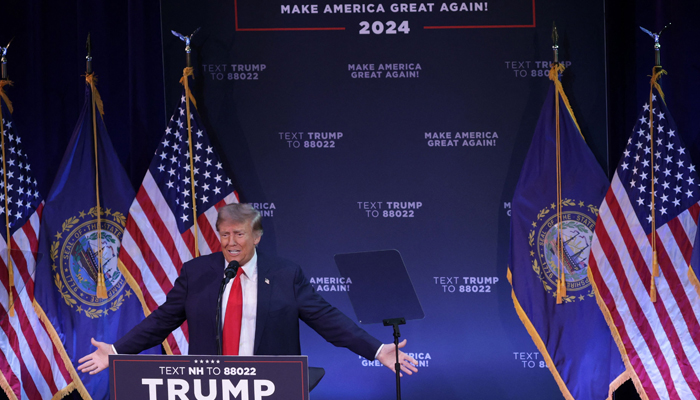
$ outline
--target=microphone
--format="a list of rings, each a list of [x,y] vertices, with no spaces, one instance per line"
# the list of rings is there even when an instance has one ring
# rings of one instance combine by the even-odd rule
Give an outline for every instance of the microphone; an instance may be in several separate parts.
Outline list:
[[[239,261],[234,260],[229,263],[224,272],[225,276],[222,281],[218,295],[216,315],[217,335],[218,354],[222,356],[222,328],[223,328],[221,319],[222,307],[222,300],[223,294],[227,285],[229,281],[235,277],[240,266]]]
[[[225,274],[223,285],[226,285],[231,279],[235,277],[240,266],[239,262],[235,260],[234,260],[229,263],[224,272]]]

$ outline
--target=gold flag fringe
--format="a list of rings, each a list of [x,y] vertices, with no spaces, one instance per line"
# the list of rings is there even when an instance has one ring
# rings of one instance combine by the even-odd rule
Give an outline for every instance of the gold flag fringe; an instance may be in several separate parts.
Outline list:
[[[53,400],[58,400],[66,396],[73,390],[77,390],[83,400],[92,400],[92,398],[79,377],[72,363],[63,346],[63,344],[54,327],[46,315],[43,309],[35,299],[33,302],[34,310],[45,327],[53,343],[56,347],[73,381],[65,388],[61,390],[53,396]]]
[[[566,400],[575,400],[568,389],[565,383],[561,377],[552,360],[544,343],[536,329],[525,312],[522,308],[518,300],[514,290],[511,290],[511,295],[516,312],[532,339],[538,349],[542,355],[550,372],[554,378],[562,394]],[[512,274],[510,268],[507,269],[507,278],[512,287]]]
[[[12,389],[9,383],[1,372],[0,373],[0,387],[1,387],[8,398],[8,400],[18,400],[16,395]]]

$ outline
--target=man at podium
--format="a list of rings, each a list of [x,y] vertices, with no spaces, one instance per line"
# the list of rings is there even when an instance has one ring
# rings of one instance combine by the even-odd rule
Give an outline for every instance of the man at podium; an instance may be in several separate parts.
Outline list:
[[[287,260],[269,256],[255,249],[263,233],[260,213],[249,204],[229,204],[219,210],[216,226],[221,242],[221,252],[198,257],[184,264],[178,277],[165,302],[140,323],[112,345],[92,339],[92,343],[97,349],[79,360],[79,371],[95,374],[108,367],[108,355],[113,354],[136,354],[160,343],[187,319],[189,330],[189,354],[218,355],[217,297],[225,271],[235,271],[235,277],[227,283],[223,296],[220,317],[222,321],[222,351],[224,355],[300,355],[299,320],[303,321],[329,342],[337,346],[344,347],[370,360],[376,359],[393,371],[396,356],[394,344],[383,344],[358,326],[353,321],[323,299],[313,288],[299,266]],[[399,350],[400,369],[409,375],[417,371],[416,360]],[[406,339],[399,346],[405,346]]]

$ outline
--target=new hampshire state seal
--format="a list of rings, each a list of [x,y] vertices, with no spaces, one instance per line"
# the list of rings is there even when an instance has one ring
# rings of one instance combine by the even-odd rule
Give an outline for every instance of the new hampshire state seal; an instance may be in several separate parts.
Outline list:
[[[572,199],[562,199],[561,203],[562,209],[561,221],[557,219],[556,202],[542,209],[532,223],[528,238],[532,268],[541,280],[546,291],[556,298],[556,284],[559,277],[559,265],[563,265],[567,296],[563,297],[564,302],[582,301],[589,297],[595,297],[590,284],[587,273],[593,233],[598,212],[597,206]],[[557,252],[557,241],[560,231],[562,239],[563,248],[561,252]]]
[[[66,219],[52,241],[50,252],[55,283],[66,304],[80,314],[82,313],[89,318],[98,318],[118,310],[123,303],[125,297],[130,297],[132,293],[128,288],[124,277],[119,270],[117,258],[126,218],[122,213],[100,208],[100,238],[98,242],[97,222],[97,207],[93,207],[86,214],[83,210],[76,216]],[[96,293],[100,263],[99,256],[100,250],[102,258],[101,263],[108,298],[98,298]]]

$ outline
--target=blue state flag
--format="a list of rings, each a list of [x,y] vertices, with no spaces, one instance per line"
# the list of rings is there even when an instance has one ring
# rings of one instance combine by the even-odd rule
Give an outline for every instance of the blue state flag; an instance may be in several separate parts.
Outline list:
[[[607,399],[612,391],[628,378],[621,356],[599,307],[587,271],[592,238],[599,207],[609,186],[607,178],[583,139],[558,78],[564,67],[554,65],[550,73],[551,85],[542,109],[532,141],[512,201],[510,260],[508,276],[513,288],[512,295],[517,313],[540,351],[565,398],[586,400]]]
[[[97,94],[93,103],[92,76],[88,75],[84,106],[46,201],[43,213],[39,249],[43,256],[37,266],[35,295],[62,341],[69,358],[76,367],[80,358],[94,351],[89,339],[112,343],[145,317],[142,306],[118,267],[118,253],[129,207],[134,197],[134,191],[117,157],[108,135],[100,112],[92,111],[102,107]],[[83,399],[108,399],[109,373],[104,371],[95,375],[79,373],[83,386],[77,388]],[[102,275],[106,295],[103,299],[97,294]],[[99,188],[96,184],[96,163],[99,168]],[[96,126],[96,152],[92,124]],[[99,207],[97,194],[99,189]]]

